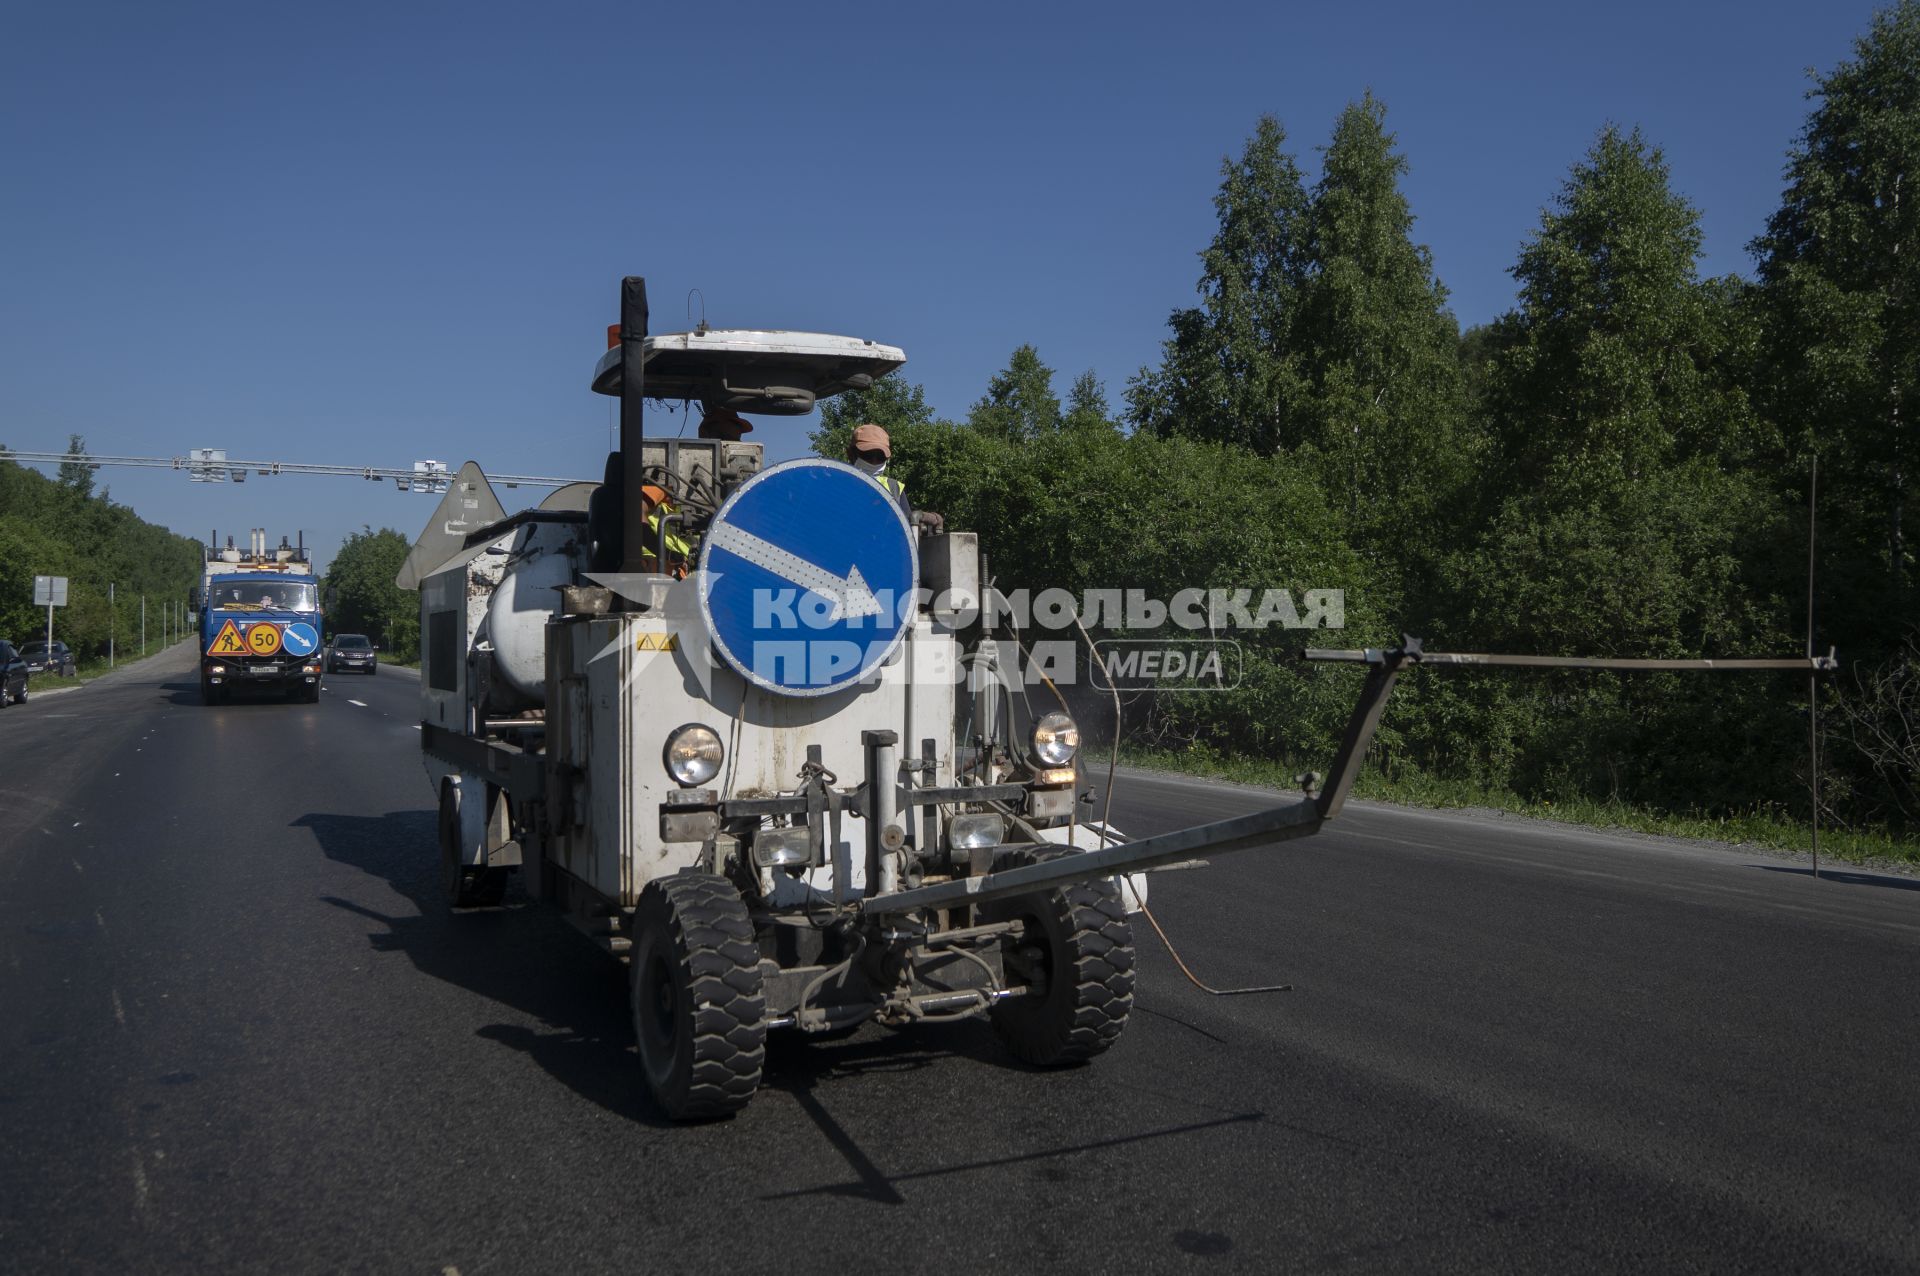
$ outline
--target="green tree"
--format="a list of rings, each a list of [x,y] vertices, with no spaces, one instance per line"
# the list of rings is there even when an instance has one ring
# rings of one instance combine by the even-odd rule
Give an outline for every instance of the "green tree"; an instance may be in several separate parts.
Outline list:
[[[1042,362],[1033,346],[1024,343],[1013,352],[1008,366],[992,378],[986,394],[971,407],[967,425],[991,436],[1015,441],[1035,439],[1058,430],[1062,423],[1061,405],[1052,388],[1053,371]]]
[[[92,496],[94,484],[94,468],[83,461],[62,461],[58,468],[58,481],[61,486],[83,500]],[[83,436],[75,433],[70,435],[68,451],[69,455],[86,456],[86,448]]]
[[[1753,242],[1766,307],[1770,406],[1802,452],[1816,450],[1822,459],[1822,514],[1837,561],[1878,564],[1878,579],[1844,579],[1843,621],[1861,637],[1890,618],[1916,621],[1908,586],[1913,557],[1904,525],[1906,496],[1917,458],[1911,432],[1920,411],[1920,159],[1920,2],[1904,0],[1876,17],[1849,59],[1816,81],[1808,96],[1817,103],[1789,155],[1786,190],[1764,233]]]
[[[1397,563],[1402,575],[1412,574],[1419,549],[1453,542],[1448,532],[1471,459],[1463,433],[1468,404],[1458,356],[1459,334],[1426,248],[1412,242],[1413,213],[1398,184],[1408,168],[1385,127],[1385,107],[1369,94],[1343,111],[1336,124],[1308,210],[1305,255],[1312,268],[1300,286],[1290,341],[1311,392],[1300,396],[1286,443],[1313,448],[1323,460],[1323,486],[1346,517],[1354,542]]]
[[[396,659],[409,662],[418,656],[418,595],[398,588],[393,582],[411,547],[404,535],[388,527],[377,531],[365,528],[347,538],[329,565],[324,582],[329,605],[328,626],[332,633],[357,632],[372,636]]]
[[[1077,377],[1070,390],[1061,427],[1068,430],[1091,429],[1113,430],[1117,426],[1112,419],[1104,388],[1090,368]]]
[[[1507,650],[1631,655],[1736,654],[1781,647],[1788,633],[1787,580],[1751,548],[1782,540],[1786,513],[1766,477],[1750,464],[1758,437],[1753,411],[1733,377],[1744,327],[1739,288],[1697,279],[1700,236],[1694,208],[1671,190],[1665,160],[1638,134],[1607,127],[1574,170],[1514,266],[1521,303],[1487,335],[1486,394],[1500,452],[1489,471],[1492,517],[1477,546],[1454,567],[1458,604],[1448,639]],[[1453,721],[1454,749],[1474,739],[1510,754],[1506,778],[1524,789],[1700,804],[1749,804],[1788,787],[1789,731],[1754,729],[1770,715],[1778,728],[1778,696],[1743,687],[1589,678],[1486,691]]]
[[[55,637],[69,644],[83,661],[105,656],[110,633],[123,657],[137,649],[141,595],[156,609],[182,602],[199,579],[203,554],[197,542],[139,519],[133,511],[100,495],[85,495],[67,483],[0,458],[0,637],[23,642],[43,633],[47,614],[31,602],[34,575],[63,575],[69,578],[69,604],[55,616]],[[79,464],[83,485],[91,485],[91,469]],[[110,587],[116,587],[112,609],[108,602]]]
[[[1665,157],[1640,136],[1608,125],[1572,173],[1512,270],[1520,286],[1520,307],[1497,323],[1491,340],[1495,353],[1488,381],[1489,410],[1515,488],[1532,487],[1563,460],[1610,469],[1623,478],[1646,475],[1669,460],[1692,456],[1739,459],[1753,454],[1756,416],[1743,390],[1726,377],[1727,286],[1702,286],[1696,270],[1701,244],[1698,212],[1672,189]]]
[[[819,425],[808,438],[817,454],[837,459],[844,457],[853,429],[863,423],[877,424],[894,434],[907,427],[931,423],[934,414],[926,402],[923,387],[893,373],[877,379],[867,388],[846,391],[822,403],[819,408]]]
[[[1128,419],[1138,430],[1239,444],[1270,453],[1285,444],[1298,401],[1307,390],[1291,337],[1298,296],[1306,277],[1307,197],[1298,165],[1285,148],[1286,133],[1275,117],[1263,115],[1239,159],[1222,161],[1222,182],[1214,201],[1219,229],[1201,257],[1200,306],[1173,311],[1159,369],[1143,369],[1127,386]]]

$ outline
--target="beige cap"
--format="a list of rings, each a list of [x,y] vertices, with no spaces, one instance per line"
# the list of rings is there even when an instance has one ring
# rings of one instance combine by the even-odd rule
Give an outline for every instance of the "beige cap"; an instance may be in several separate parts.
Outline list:
[[[698,427],[698,437],[711,439],[736,440],[752,430],[752,425],[737,413],[728,409],[716,409],[706,413]]]
[[[854,452],[878,451],[890,458],[891,454],[890,440],[886,430],[876,424],[866,423],[856,427],[853,433],[851,447]]]

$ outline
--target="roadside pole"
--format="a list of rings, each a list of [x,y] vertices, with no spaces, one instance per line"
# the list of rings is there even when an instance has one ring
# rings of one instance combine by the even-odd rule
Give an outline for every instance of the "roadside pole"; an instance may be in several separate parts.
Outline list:
[[[109,582],[109,618],[110,624],[109,647],[109,660],[110,670],[115,666],[115,626],[116,618],[114,613],[115,599],[115,583]]]
[[[147,653],[146,608],[146,597],[144,592],[141,596],[141,647],[143,658]]]

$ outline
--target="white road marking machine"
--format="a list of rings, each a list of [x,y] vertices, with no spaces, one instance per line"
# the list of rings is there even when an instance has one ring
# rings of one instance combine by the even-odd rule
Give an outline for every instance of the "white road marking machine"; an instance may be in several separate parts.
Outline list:
[[[632,1015],[645,1085],[672,1118],[702,1120],[737,1112],[759,1087],[769,1031],[825,1032],[873,1019],[899,1023],[987,1016],[1013,1054],[1038,1066],[1081,1062],[1106,1050],[1124,1030],[1134,997],[1134,949],[1128,913],[1145,903],[1145,871],[1311,833],[1340,809],[1399,670],[1422,659],[1418,643],[1362,654],[1371,673],[1325,788],[1253,815],[1131,842],[1078,818],[1077,726],[1064,711],[1028,700],[1016,644],[996,642],[978,621],[986,569],[976,533],[927,534],[885,486],[853,466],[816,458],[765,468],[756,443],[643,437],[646,398],[696,400],[712,410],[791,416],[901,366],[900,349],[850,337],[717,329],[648,337],[644,281],[626,279],[617,339],[595,370],[593,389],[621,398],[621,442],[600,485],[561,489],[540,508],[506,518],[476,465],[462,468],[399,579],[421,593],[423,751],[439,800],[439,845],[452,907],[499,904],[510,872],[629,966]]]

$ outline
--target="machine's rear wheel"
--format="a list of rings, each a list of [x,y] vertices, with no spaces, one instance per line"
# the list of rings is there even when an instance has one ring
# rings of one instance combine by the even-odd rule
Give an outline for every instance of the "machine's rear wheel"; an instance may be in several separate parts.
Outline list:
[[[438,832],[444,888],[449,906],[453,908],[491,907],[501,903],[507,886],[508,869],[466,864],[461,848],[462,838],[461,817],[462,789],[448,776],[442,780],[439,807]]]
[[[748,1103],[760,1083],[765,1051],[765,1002],[753,925],[739,893],[725,878],[709,874],[684,873],[651,881],[641,894],[633,920],[630,997],[633,1021],[646,1086],[670,1118],[679,1121],[709,1120],[732,1115]]]
[[[1111,879],[1102,878],[985,904],[980,909],[984,921],[1025,920],[1026,936],[1006,954],[1008,983],[1044,983],[1044,992],[1000,1002],[989,1014],[995,1030],[1015,1056],[1028,1063],[1048,1067],[1080,1063],[1105,1051],[1123,1032],[1132,1006],[1135,970],[1132,933],[1118,888]],[[1015,849],[996,858],[994,870],[1022,867],[1073,852],[1038,852]]]
[[[224,689],[213,685],[209,679],[202,677],[200,687],[203,704],[212,705],[219,703],[224,697]]]

